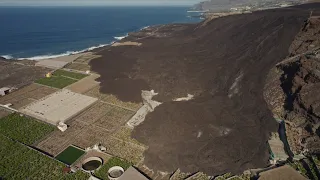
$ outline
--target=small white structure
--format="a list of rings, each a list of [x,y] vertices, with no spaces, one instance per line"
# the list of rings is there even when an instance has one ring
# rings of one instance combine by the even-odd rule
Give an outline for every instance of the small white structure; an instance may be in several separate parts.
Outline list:
[[[9,94],[10,90],[10,88],[6,87],[2,87],[4,88],[0,88],[0,96],[6,96],[4,95]]]
[[[61,122],[59,122],[57,127],[60,131],[65,132],[66,131],[68,127],[65,123]]]
[[[95,145],[91,148],[92,147],[88,147],[84,150],[87,152],[94,150],[95,151],[100,152],[104,152],[108,149],[100,144],[97,144]]]

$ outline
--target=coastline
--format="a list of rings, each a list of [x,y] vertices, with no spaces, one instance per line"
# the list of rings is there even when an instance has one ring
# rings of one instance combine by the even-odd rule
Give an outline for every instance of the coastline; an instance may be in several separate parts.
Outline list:
[[[47,55],[38,55],[30,57],[19,58],[15,58],[10,55],[0,55],[0,59],[11,60],[27,60],[34,61],[53,60],[58,60],[62,58],[70,57],[71,58],[67,58],[71,60],[75,55],[82,54],[90,52],[97,52],[103,48],[109,46],[113,46],[111,45],[122,40],[129,36],[130,35],[128,34],[133,32],[129,32],[124,36],[117,36],[113,37],[114,39],[115,40],[105,44],[101,44],[89,47],[82,50],[74,51],[68,51],[64,53],[59,54]],[[134,32],[138,32],[147,28],[152,27],[150,26],[145,26]],[[152,26],[156,26],[158,25],[154,25]]]
[[[163,103],[147,116],[145,121],[134,129],[132,137],[150,148],[145,151],[145,164],[153,170],[166,171],[171,172],[180,167],[183,172],[202,171],[210,175],[222,174],[231,172],[235,174],[247,169],[267,166],[269,156],[266,145],[271,132],[275,132],[277,123],[269,121],[274,119],[265,98],[261,96],[266,83],[264,79],[274,66],[288,56],[287,49],[296,37],[304,18],[308,17],[308,12],[301,7],[293,9],[269,11],[218,18],[207,19],[196,24],[166,24],[146,27],[122,37],[114,37],[118,40],[110,44],[73,54],[46,59],[22,60],[12,60],[13,64],[20,64],[24,61],[35,64],[57,61],[64,62],[69,65],[60,67],[68,70],[70,63],[82,65],[86,64],[97,75],[101,92],[114,95],[124,101],[139,101],[141,97],[141,90],[155,90],[155,100]],[[279,89],[282,93],[280,85],[276,84]],[[15,71],[8,67],[9,71]],[[81,70],[82,74],[87,71]]]

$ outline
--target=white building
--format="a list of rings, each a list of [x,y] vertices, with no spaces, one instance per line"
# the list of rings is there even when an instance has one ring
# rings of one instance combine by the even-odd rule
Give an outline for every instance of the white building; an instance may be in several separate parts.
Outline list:
[[[10,92],[10,88],[6,87],[2,87],[4,88],[0,88],[0,96],[3,96],[9,93]]]

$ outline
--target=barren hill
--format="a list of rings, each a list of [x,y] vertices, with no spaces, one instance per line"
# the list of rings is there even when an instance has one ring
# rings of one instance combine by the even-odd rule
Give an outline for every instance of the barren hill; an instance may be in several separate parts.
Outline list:
[[[92,69],[100,74],[101,91],[114,94],[120,99],[126,101],[141,101],[141,90],[149,90],[153,89],[160,94],[154,98],[164,103],[148,115],[144,123],[134,129],[133,137],[150,147],[145,153],[145,164],[152,169],[171,172],[179,168],[185,172],[203,171],[209,175],[214,175],[228,172],[239,173],[250,168],[265,167],[268,163],[269,154],[267,142],[270,132],[276,132],[278,126],[264,99],[263,93],[267,75],[272,68],[289,55],[289,48],[313,8],[316,15],[320,8],[320,4],[310,4],[290,8],[255,12],[251,14],[229,16],[215,19],[205,24],[177,24],[151,27],[132,34],[122,41],[140,42],[141,46],[130,46],[108,47],[100,52],[101,57],[90,62]],[[188,96],[187,94],[195,95],[194,99],[189,101],[173,102],[172,99]]]

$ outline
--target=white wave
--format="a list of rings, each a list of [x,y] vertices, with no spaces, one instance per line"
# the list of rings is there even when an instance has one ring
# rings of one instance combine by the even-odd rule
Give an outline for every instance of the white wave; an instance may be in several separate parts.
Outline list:
[[[32,57],[22,58],[18,58],[18,60],[38,60],[49,59],[61,57],[66,56],[73,55],[86,52],[89,51],[99,48],[105,47],[106,46],[111,44],[101,44],[101,45],[90,47],[83,50],[77,51],[68,51],[64,53],[59,54],[55,54],[41,55]]]
[[[128,37],[128,34],[125,36],[114,37],[115,39],[120,40],[124,39],[124,38]]]
[[[10,55],[4,55],[0,57],[2,57],[3,58],[8,59],[12,59],[14,58]]]
[[[142,28],[139,30],[143,30],[149,28],[151,26],[146,26]]]

